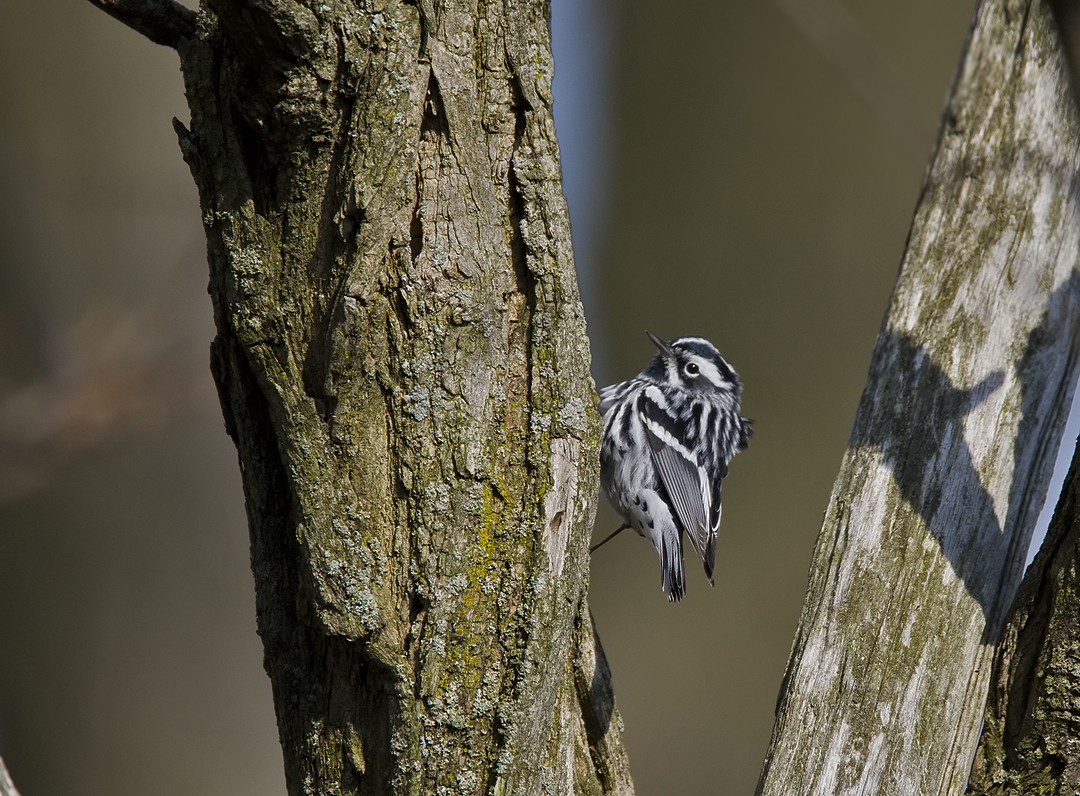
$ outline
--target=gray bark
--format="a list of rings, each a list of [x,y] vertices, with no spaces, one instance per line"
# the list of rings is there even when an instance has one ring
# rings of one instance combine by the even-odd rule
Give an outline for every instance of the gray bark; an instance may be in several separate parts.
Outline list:
[[[1020,796],[1024,794],[1076,794],[1080,789],[1080,740],[1075,729],[1080,725],[1080,444],[1074,448],[1073,460],[1045,540],[1024,577],[995,655],[983,727],[966,791],[973,796]],[[1066,0],[1054,0],[1053,8],[1071,69],[1073,95],[1077,98],[1080,9]]]
[[[607,667],[585,605],[589,542],[597,491],[598,422],[584,321],[577,290],[551,109],[549,27],[545,2],[519,0],[496,3],[302,3],[291,0],[206,0],[193,30],[176,13],[157,39],[177,41],[191,114],[190,129],[176,122],[181,148],[198,185],[208,243],[210,283],[218,331],[211,358],[228,430],[237,444],[249,515],[258,617],[291,793],[632,793]],[[152,26],[163,1],[109,0],[135,29]]]
[[[1080,138],[1064,60],[1046,3],[995,0],[980,4],[947,108],[939,143],[920,197],[898,280],[872,361],[870,374],[814,555],[803,613],[780,695],[777,719],[757,792],[764,794],[957,794],[964,789],[982,718],[994,648],[1013,597],[1076,382],[1080,299],[1080,220],[1076,176]]]

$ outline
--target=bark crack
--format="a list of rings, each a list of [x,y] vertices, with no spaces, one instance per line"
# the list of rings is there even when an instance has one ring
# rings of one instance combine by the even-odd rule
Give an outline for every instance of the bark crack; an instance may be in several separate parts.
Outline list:
[[[363,206],[351,212],[342,188],[350,180],[345,172],[355,110],[355,93],[346,86],[348,67],[342,30],[335,29],[336,64],[333,81],[323,91],[334,104],[337,118],[325,174],[326,180],[322,195],[315,244],[306,266],[310,277],[317,287],[312,297],[311,320],[307,333],[309,337],[303,372],[305,392],[315,403],[317,412],[326,424],[332,421],[338,402],[332,374],[334,328],[345,322],[344,301],[355,262],[356,241],[361,231],[365,215]],[[316,163],[320,157],[317,144],[305,156]],[[289,223],[289,213],[284,213],[282,223]]]
[[[536,287],[536,278],[528,264],[528,246],[523,230],[523,224],[527,219],[528,208],[518,167],[521,145],[525,137],[527,121],[526,113],[531,109],[522,91],[519,78],[507,59],[510,71],[515,129],[508,173],[509,219],[512,233],[511,240],[511,256],[517,292],[524,298],[524,311],[519,320],[524,329],[525,371],[526,376],[525,393],[526,408],[532,406],[534,370],[534,317],[537,304]],[[526,461],[528,461],[528,440],[526,446]]]

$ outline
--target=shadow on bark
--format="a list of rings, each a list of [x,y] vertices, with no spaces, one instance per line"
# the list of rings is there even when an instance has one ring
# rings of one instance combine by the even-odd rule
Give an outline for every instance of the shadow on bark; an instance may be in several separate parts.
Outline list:
[[[1045,360],[1056,350],[1047,343],[1068,332],[1068,317],[1080,309],[1080,274],[1074,272],[1049,298],[1048,308],[1029,336],[1025,352],[1017,367],[1021,394],[1018,442],[1014,452],[1014,471],[1004,531],[964,435],[964,420],[1005,383],[1003,371],[994,371],[971,389],[958,388],[925,348],[906,334],[886,330],[879,341],[877,359],[890,364],[872,373],[862,400],[877,402],[877,413],[860,412],[860,417],[873,417],[872,425],[855,426],[849,445],[875,447],[892,474],[901,495],[931,531],[957,576],[981,607],[986,621],[982,644],[996,644],[1003,616],[1012,598],[1001,587],[1022,564],[1033,528],[1016,526],[1029,482],[1036,474],[1020,465],[1026,459],[1024,445],[1040,444],[1030,432],[1038,426],[1044,407],[1037,404],[1046,393],[1045,384],[1054,364]],[[1010,547],[1004,559],[1012,562],[999,579],[987,580],[981,559],[998,557],[995,548]]]

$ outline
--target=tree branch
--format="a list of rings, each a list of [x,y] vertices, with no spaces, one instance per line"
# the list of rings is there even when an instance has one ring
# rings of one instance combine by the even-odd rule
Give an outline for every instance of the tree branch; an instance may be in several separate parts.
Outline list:
[[[196,13],[173,0],[90,0],[91,3],[146,37],[155,43],[176,49],[181,39],[190,38],[194,35],[196,24]]]
[[[993,652],[1018,583],[1080,370],[1080,179],[1074,158],[1080,143],[1065,62],[1047,2],[980,2],[922,191],[896,286],[815,553],[803,613],[779,700],[777,721],[757,792],[763,796],[857,793],[904,796],[911,793],[962,794],[983,717]]]

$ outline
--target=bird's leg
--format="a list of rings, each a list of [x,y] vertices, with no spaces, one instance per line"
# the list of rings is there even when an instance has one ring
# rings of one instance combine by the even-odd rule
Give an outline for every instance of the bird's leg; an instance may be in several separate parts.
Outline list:
[[[600,542],[590,548],[590,554],[609,541],[622,531],[628,529],[630,526],[624,523],[612,533]]]

